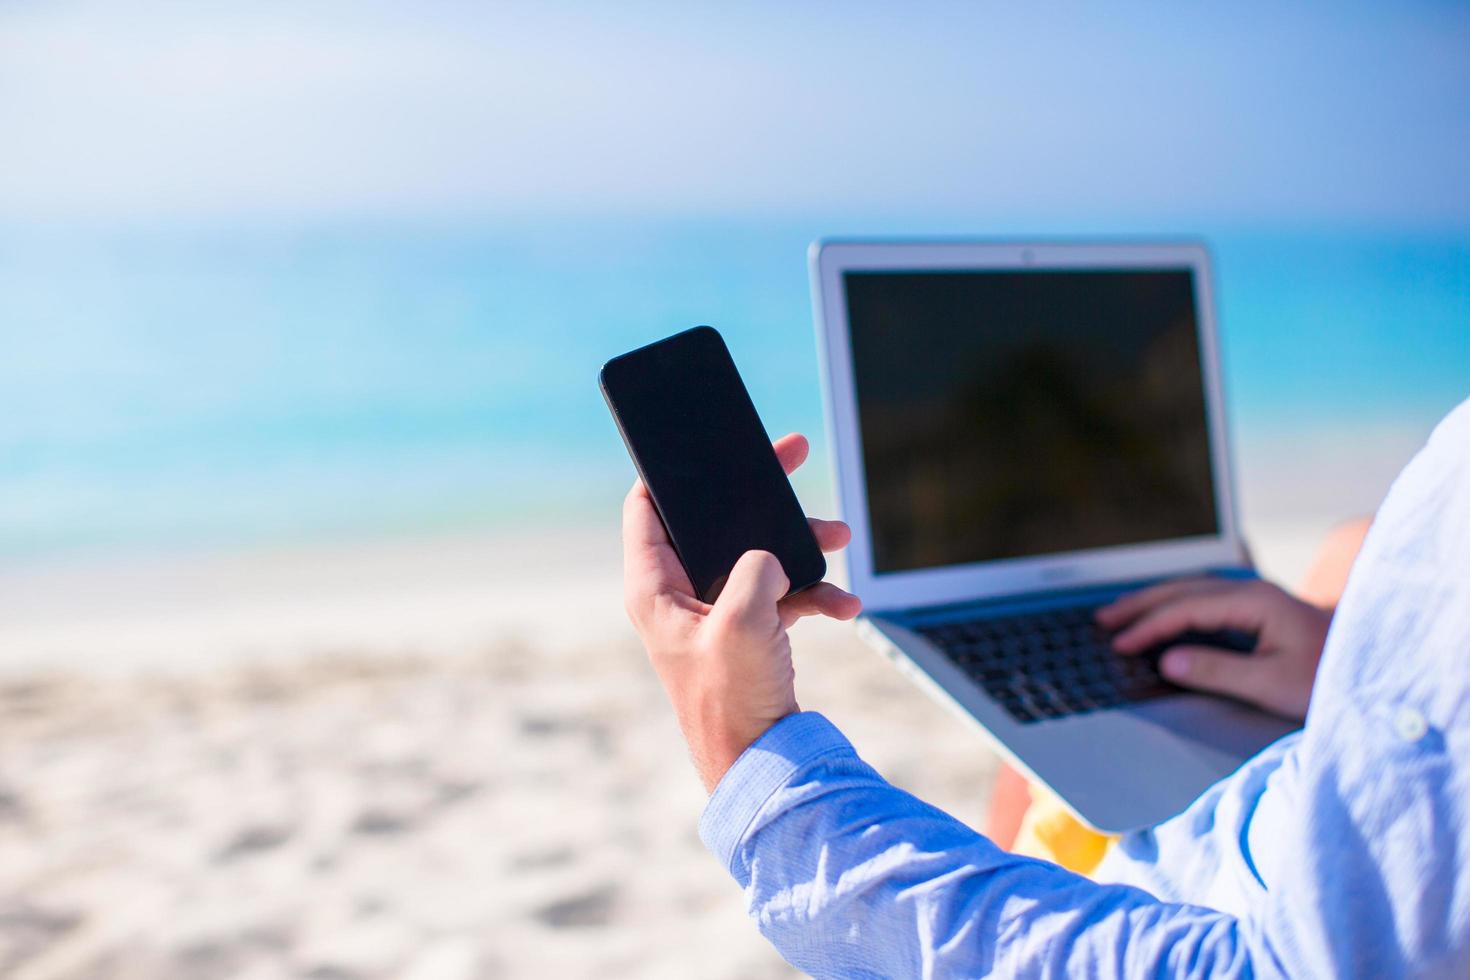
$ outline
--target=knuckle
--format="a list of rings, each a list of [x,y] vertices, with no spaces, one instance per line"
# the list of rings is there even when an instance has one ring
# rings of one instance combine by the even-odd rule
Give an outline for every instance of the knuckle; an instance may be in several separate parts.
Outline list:
[[[654,597],[651,591],[641,586],[631,578],[625,582],[623,593],[624,609],[632,616],[642,615],[651,607]]]
[[[641,598],[632,594],[627,594],[624,598],[623,607],[626,615],[636,628],[642,629],[643,605]]]

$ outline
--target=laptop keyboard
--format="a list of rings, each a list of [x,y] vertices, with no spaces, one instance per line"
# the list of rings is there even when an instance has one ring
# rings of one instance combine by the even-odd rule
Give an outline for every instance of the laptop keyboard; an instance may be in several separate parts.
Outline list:
[[[1160,676],[1155,665],[1164,647],[1138,655],[1120,656],[1110,648],[1109,635],[1093,622],[1094,606],[1039,611],[1018,616],[946,623],[917,627],[917,631],[936,644],[1017,720],[1026,723],[1074,715],[1152,699],[1180,691]]]

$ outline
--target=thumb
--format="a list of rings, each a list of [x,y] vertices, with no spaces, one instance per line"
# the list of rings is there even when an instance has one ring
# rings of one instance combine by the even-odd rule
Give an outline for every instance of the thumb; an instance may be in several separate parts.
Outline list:
[[[749,551],[742,555],[732,570],[714,604],[713,613],[729,620],[732,625],[749,627],[769,621],[779,623],[777,604],[786,594],[790,583],[778,559],[768,551]]]
[[[1165,652],[1159,664],[1160,673],[1168,680],[1185,687],[1235,697],[1258,705],[1270,700],[1273,693],[1272,665],[1266,656],[1226,652],[1206,647],[1185,645],[1173,648]]]

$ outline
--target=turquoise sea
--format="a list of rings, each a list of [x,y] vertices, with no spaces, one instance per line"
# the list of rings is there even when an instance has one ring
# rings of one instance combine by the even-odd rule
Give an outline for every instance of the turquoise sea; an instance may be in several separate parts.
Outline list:
[[[805,246],[820,234],[1096,234],[1096,228],[988,228],[983,223],[726,219],[666,221],[548,217],[414,224],[375,223],[5,227],[0,235],[0,560],[10,564],[83,554],[221,547],[472,528],[553,526],[612,521],[632,472],[596,389],[596,371],[606,357],[690,325],[709,322],[724,331],[770,431],[821,434],[821,409],[805,264]],[[1314,231],[1270,228],[1202,232],[1215,251],[1228,396],[1238,442],[1383,421],[1425,426],[1470,392],[1470,231]],[[798,484],[807,496],[826,492],[826,467],[816,465]]]

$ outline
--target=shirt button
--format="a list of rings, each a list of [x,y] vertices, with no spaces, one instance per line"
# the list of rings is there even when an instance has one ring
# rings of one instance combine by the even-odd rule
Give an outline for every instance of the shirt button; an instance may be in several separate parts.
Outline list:
[[[1398,710],[1394,718],[1394,727],[1397,734],[1402,740],[1409,742],[1418,741],[1426,735],[1428,730],[1428,724],[1420,712],[1412,708],[1405,707]]]

